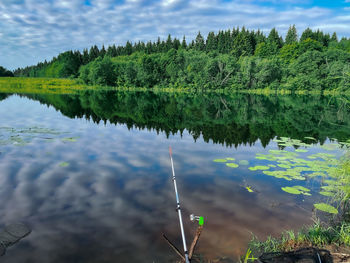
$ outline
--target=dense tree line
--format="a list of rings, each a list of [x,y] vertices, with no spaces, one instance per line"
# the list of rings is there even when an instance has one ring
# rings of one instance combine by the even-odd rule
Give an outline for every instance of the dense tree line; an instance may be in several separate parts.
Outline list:
[[[306,96],[270,96],[233,93],[226,94],[214,93],[165,93],[122,91],[110,91],[104,92],[87,90],[78,95],[25,95],[47,105],[52,105],[63,114],[71,118],[86,118],[95,122],[108,122],[118,124],[125,124],[128,128],[153,129],[159,132],[164,132],[168,135],[187,130],[195,140],[201,136],[206,142],[211,141],[218,143],[229,145],[251,144],[259,140],[266,146],[275,136],[283,136],[305,140],[304,136],[312,136],[322,143],[328,138],[337,138],[340,142],[348,139],[350,135],[350,112],[344,101],[345,97],[341,98],[333,98],[321,96],[310,97]]]
[[[12,77],[14,76],[13,72],[12,72],[1,66],[0,67],[0,77]]]
[[[299,38],[295,26],[291,26],[284,40],[274,27],[267,36],[260,31],[250,31],[244,28],[208,33],[206,40],[199,32],[195,39],[187,44],[185,37],[181,40],[170,36],[161,42],[160,38],[155,42],[138,42],[133,44],[128,41],[125,46],[110,46],[106,49],[103,45],[101,49],[96,46],[86,49],[82,53],[78,51],[67,51],[50,61],[15,71],[15,76],[50,77],[78,77],[88,84],[116,86],[143,87],[163,86],[203,88],[212,89],[234,89],[281,88],[291,90],[321,90],[339,88],[348,89],[350,85],[350,39],[343,38],[339,41],[335,32],[331,36],[320,31],[313,31],[307,27]]]

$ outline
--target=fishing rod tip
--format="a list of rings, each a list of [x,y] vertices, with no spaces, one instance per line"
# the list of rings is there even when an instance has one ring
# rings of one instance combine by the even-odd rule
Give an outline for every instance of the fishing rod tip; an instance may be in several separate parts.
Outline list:
[[[172,155],[172,149],[170,145],[169,147],[169,153],[171,157]]]

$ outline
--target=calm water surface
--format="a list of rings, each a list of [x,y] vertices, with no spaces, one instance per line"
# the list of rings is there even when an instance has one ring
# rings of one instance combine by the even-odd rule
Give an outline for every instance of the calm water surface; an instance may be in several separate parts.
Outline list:
[[[255,153],[267,153],[271,149],[278,149],[277,143],[271,140],[279,136],[302,139],[306,136],[314,136],[317,140],[308,153],[300,153],[301,156],[319,152],[328,152],[318,146],[335,139],[345,140],[350,138],[350,112],[348,106],[341,100],[318,97],[274,97],[243,95],[207,95],[163,94],[128,92],[87,92],[80,95],[28,95],[0,94],[0,207],[0,227],[12,222],[20,221],[29,224],[33,230],[30,235],[9,249],[0,260],[5,263],[36,262],[170,262],[177,258],[162,238],[163,232],[181,248],[181,242],[167,146],[172,145],[186,233],[190,241],[197,226],[188,220],[191,213],[204,216],[205,226],[196,251],[210,258],[226,256],[236,260],[239,254],[243,254],[253,233],[262,239],[271,234],[276,235],[287,229],[296,229],[305,224],[311,223],[312,207],[315,200],[325,200],[317,192],[319,184],[316,180],[308,180],[302,184],[312,189],[313,195],[309,197],[291,195],[282,191],[281,187],[295,185],[295,182],[268,176],[259,171],[249,171],[248,166],[240,165],[236,170],[212,161],[218,158],[234,157],[237,161],[248,160],[251,165],[263,164],[267,161],[255,159]],[[254,189],[253,193],[246,191],[246,185]],[[331,152],[340,156],[341,150]]]

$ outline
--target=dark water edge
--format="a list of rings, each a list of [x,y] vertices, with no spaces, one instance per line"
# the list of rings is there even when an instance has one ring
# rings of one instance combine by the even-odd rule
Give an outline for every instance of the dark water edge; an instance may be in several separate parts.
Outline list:
[[[0,146],[0,168],[2,172],[0,194],[3,203],[0,207],[1,226],[11,221],[21,220],[29,223],[33,229],[31,235],[9,250],[1,262],[169,262],[177,258],[161,238],[161,233],[165,233],[181,248],[181,244],[167,150],[169,145],[173,146],[179,188],[184,210],[184,220],[187,233],[194,233],[195,227],[188,219],[189,213],[204,215],[206,223],[197,251],[211,258],[226,256],[236,259],[239,254],[243,254],[252,232],[262,239],[270,234],[277,235],[283,230],[296,229],[305,224],[311,224],[312,200],[296,196],[292,196],[280,191],[280,187],[290,183],[252,172],[244,167],[233,170],[212,162],[216,158],[233,157],[239,160],[248,160],[252,164],[260,164],[255,158],[255,153],[266,153],[270,149],[277,149],[276,143],[270,140],[278,136],[302,139],[306,136],[316,137],[317,141],[309,153],[321,151],[318,145],[329,142],[329,138],[344,140],[350,138],[349,109],[344,100],[325,97],[291,96],[224,95],[214,94],[200,95],[110,91],[104,93],[88,91],[78,95],[1,95],[0,110],[1,126],[16,128],[16,134],[28,127],[38,127],[54,130],[56,134],[44,131],[31,137],[27,145],[19,146],[8,144]],[[245,185],[253,185],[256,191],[252,193],[246,192]],[[305,182],[311,188],[318,188],[318,182]],[[59,166],[67,161],[68,167]],[[63,140],[76,137],[76,141]],[[315,194],[314,199],[323,198]]]

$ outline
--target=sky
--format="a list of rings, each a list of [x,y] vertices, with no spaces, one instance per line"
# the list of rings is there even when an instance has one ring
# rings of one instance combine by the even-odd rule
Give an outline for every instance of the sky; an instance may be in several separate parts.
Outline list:
[[[50,60],[61,52],[69,50],[81,50],[96,44],[100,47],[104,44],[106,46],[113,44],[124,45],[128,39],[133,42],[140,41],[155,41],[158,36],[165,40],[169,33],[174,37],[182,38],[185,34],[187,40],[193,40],[199,31],[205,36],[211,31],[224,30],[239,26],[244,26],[249,29],[260,29],[267,34],[274,26],[283,37],[291,24],[295,24],[300,37],[303,30],[308,27],[331,33],[336,31],[339,37],[350,37],[350,0],[319,1],[307,0],[172,0],[143,0],[0,0],[0,65],[12,70],[17,68],[35,64],[45,60]]]

